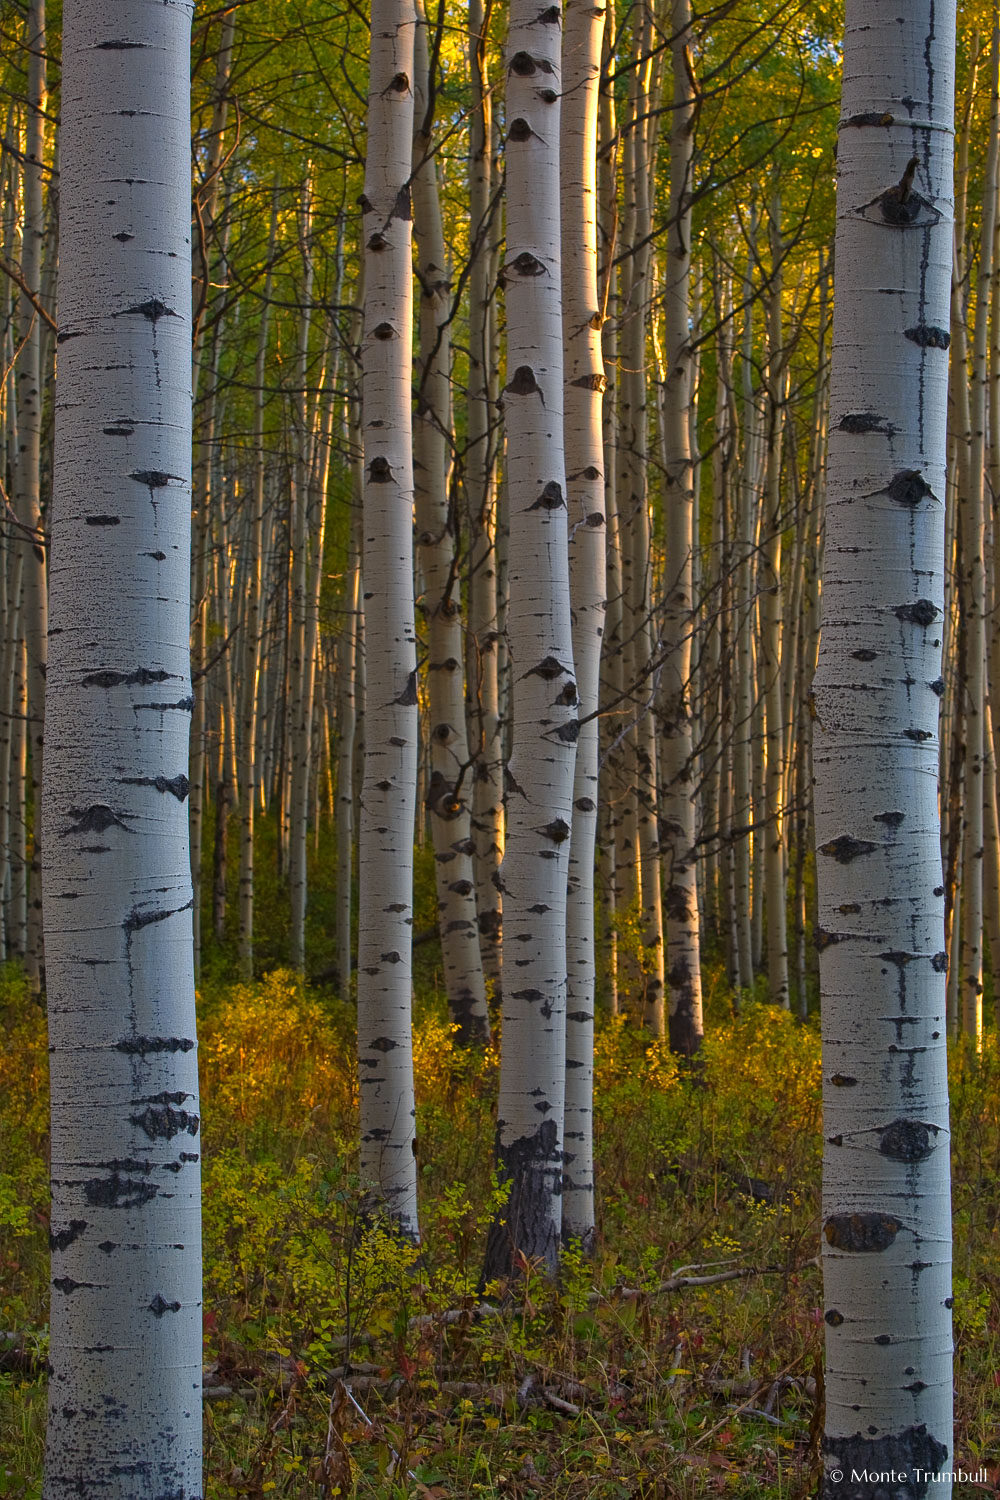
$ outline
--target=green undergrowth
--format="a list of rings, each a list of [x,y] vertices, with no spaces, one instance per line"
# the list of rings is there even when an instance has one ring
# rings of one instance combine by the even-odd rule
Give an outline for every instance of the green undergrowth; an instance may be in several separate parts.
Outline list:
[[[684,1072],[661,1043],[609,1016],[597,1028],[595,1132],[600,1181],[598,1251],[589,1259],[571,1245],[555,1287],[530,1268],[512,1289],[478,1287],[486,1226],[502,1199],[490,1172],[499,1055],[457,1049],[439,998],[418,1000],[414,1022],[423,1243],[419,1252],[364,1216],[358,1171],[353,1009],[279,970],[251,986],[208,981],[199,997],[203,1099],[207,1500],[244,1496],[621,1497],[809,1497],[816,1493],[816,1444],[822,1418],[822,1320],[818,1241],[821,1134],[818,1030],[755,1002],[731,1019],[721,983],[709,984],[714,1014],[700,1069]],[[0,1336],[0,1407],[0,1496],[40,1496],[47,1278],[45,1035],[43,1015],[14,971],[6,972],[0,995]],[[1000,1422],[1000,1059],[992,1045],[982,1061],[954,1069],[958,1457],[993,1466],[991,1445]],[[686,1267],[688,1276],[730,1279],[669,1290],[662,1285]]]

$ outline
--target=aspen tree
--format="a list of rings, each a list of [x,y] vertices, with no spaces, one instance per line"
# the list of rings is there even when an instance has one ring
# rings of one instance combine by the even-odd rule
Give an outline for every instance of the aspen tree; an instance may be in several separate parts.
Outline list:
[[[469,61],[472,89],[469,140],[469,368],[467,398],[466,482],[471,531],[467,675],[471,702],[470,737],[475,758],[472,827],[475,855],[476,910],[485,978],[500,986],[502,903],[498,874],[503,851],[504,827],[499,664],[500,643],[497,590],[496,406],[499,394],[494,336],[496,275],[498,266],[499,204],[494,195],[492,166],[493,132],[492,97],[487,70],[487,16],[481,0],[469,0]]]
[[[286,686],[290,721],[287,742],[289,769],[289,856],[288,869],[291,912],[290,957],[293,968],[305,971],[305,931],[307,892],[307,838],[314,672],[314,659],[309,653],[310,551],[310,464],[309,357],[315,260],[312,243],[313,184],[308,180],[303,187],[299,221],[299,234],[303,271],[299,294],[300,302],[292,433],[295,450],[291,466],[290,502],[291,518],[289,585],[289,672]]]
[[[419,0],[415,63],[420,117],[414,137],[413,190],[419,296],[419,374],[414,431],[414,459],[418,556],[423,579],[423,608],[428,620],[427,696],[429,705],[430,777],[425,800],[433,840],[439,929],[450,1015],[461,1044],[487,1041],[490,1030],[478,929],[470,813],[473,785],[466,722],[464,686],[464,626],[456,558],[457,509],[451,487],[450,412],[451,299],[446,266],[447,258],[432,143],[433,83],[429,73],[426,18]]]
[[[672,1049],[689,1056],[698,1050],[703,1035],[700,951],[700,923],[695,870],[696,817],[690,689],[694,616],[693,554],[696,542],[695,499],[688,412],[691,401],[690,301],[692,173],[697,94],[690,53],[691,19],[689,0],[673,0],[671,15],[673,78],[673,106],[670,145],[670,214],[664,296],[664,331],[668,373],[663,395],[664,418],[665,516],[667,551],[663,612],[664,666],[659,724],[664,765],[662,818],[668,925],[669,1036]]]
[[[600,658],[606,607],[606,535],[604,500],[603,393],[605,385],[600,330],[602,321],[597,278],[597,116],[605,12],[588,0],[567,0],[563,44],[560,188],[563,268],[564,406],[573,641],[581,727],[577,742],[568,887],[565,1141],[562,1237],[589,1243],[594,1233],[592,1112],[593,1086],[593,1030],[596,996],[594,865],[598,804]]]
[[[508,343],[504,403],[509,511],[507,636],[512,670],[513,750],[507,769],[507,837],[503,863],[504,937],[503,1032],[497,1137],[498,1170],[511,1189],[506,1208],[491,1227],[486,1253],[486,1279],[511,1273],[522,1257],[538,1258],[552,1271],[560,1243],[565,1057],[567,875],[578,718],[571,635],[565,467],[563,457],[563,366],[559,222],[560,12],[556,5],[540,10],[534,0],[512,0],[507,47],[507,250],[504,268]]]
[[[768,421],[760,557],[760,641],[759,664],[764,713],[765,798],[763,812],[764,871],[767,944],[768,999],[786,1010],[790,1004],[787,955],[785,823],[782,791],[786,752],[782,683],[783,629],[782,583],[782,505],[781,482],[786,366],[782,325],[783,251],[780,230],[780,199],[775,192],[771,204],[771,278],[767,304],[768,363],[767,368]]]
[[[949,282],[951,272],[954,7],[936,0],[916,0],[904,9],[886,0],[847,0],[839,148],[834,330],[822,639],[814,691],[817,860],[823,1008],[824,1148],[824,1287],[827,1354],[824,1498],[834,1500],[851,1469],[906,1471],[892,1492],[899,1497],[950,1496],[950,1480],[919,1481],[916,1466],[932,1474],[952,1468],[951,1273],[943,922],[937,791],[937,731],[941,662]]]
[[[412,289],[410,176],[414,111],[414,40],[416,16],[411,0],[373,0],[367,149],[363,212],[365,297],[362,337],[362,413],[364,452],[363,572],[367,685],[365,750],[359,838],[359,928],[358,1029],[362,1172],[404,1234],[417,1237],[417,1214],[411,1026],[413,843],[418,740],[417,679],[413,589],[411,378]]]
[[[265,489],[265,379],[274,252],[277,231],[278,201],[276,188],[272,193],[271,218],[264,289],[257,335],[254,384],[253,470],[246,584],[247,594],[243,628],[243,694],[239,778],[241,791],[240,818],[238,965],[242,979],[253,978],[254,894],[254,844],[255,816],[260,773],[256,747],[257,743],[262,647],[261,619],[263,600]]]
[[[1000,65],[1000,32],[994,23],[990,65],[990,111],[989,142],[984,183],[972,353],[970,431],[966,489],[959,497],[962,561],[963,660],[959,671],[964,686],[966,791],[962,804],[963,826],[961,964],[962,1028],[966,1039],[978,1053],[982,1045],[985,801],[987,624],[985,543],[986,527],[986,460],[990,290],[997,204],[998,143],[998,69]]]
[[[111,11],[99,0],[71,0],[64,9],[59,297],[60,343],[56,420],[44,832],[48,875],[45,898],[52,1130],[52,1302],[45,1500],[96,1493],[114,1500],[201,1496],[201,1316],[198,1115],[188,826],[190,461],[191,457],[189,87],[191,3],[124,0]]]
[[[19,544],[23,551],[23,635],[27,657],[27,702],[31,789],[36,815],[36,830],[30,857],[25,963],[34,989],[42,987],[42,866],[38,816],[43,773],[44,710],[48,629],[45,550],[41,530],[41,456],[43,392],[42,323],[31,296],[22,291],[17,306],[18,351],[15,365],[17,440],[13,467],[15,512],[25,530]],[[24,35],[27,54],[27,89],[24,162],[21,175],[24,206],[21,240],[21,272],[24,284],[33,294],[40,289],[45,228],[43,186],[44,164],[44,115],[46,103],[46,29],[45,0],[29,0]]]

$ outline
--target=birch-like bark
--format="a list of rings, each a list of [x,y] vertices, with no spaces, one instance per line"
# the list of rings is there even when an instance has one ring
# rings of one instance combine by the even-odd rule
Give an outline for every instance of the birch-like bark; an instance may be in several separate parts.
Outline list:
[[[565,1241],[574,1238],[588,1246],[594,1234],[592,1107],[593,1099],[593,1032],[596,992],[594,867],[598,809],[600,657],[606,610],[606,540],[604,483],[602,319],[597,276],[597,120],[605,13],[588,0],[568,0],[564,22],[560,182],[561,192],[565,385],[564,429],[566,450],[573,644],[581,726],[577,742],[568,889],[565,1138],[562,1230]]]
[[[45,898],[52,1132],[52,1300],[45,1500],[98,1493],[113,1500],[201,1496],[201,1317],[198,1111],[188,838],[189,608],[191,412],[189,47],[193,4],[122,0],[112,14],[101,0],[72,0],[63,10],[59,385],[57,391],[44,825],[48,877]]]
[[[782,332],[782,245],[780,231],[780,200],[775,193],[771,207],[771,280],[767,312],[768,361],[767,374],[769,427],[767,445],[760,559],[760,610],[761,620],[759,669],[762,680],[765,732],[763,748],[765,796],[762,812],[769,1001],[786,1009],[790,1006],[787,945],[786,898],[787,873],[783,787],[786,751],[782,683],[782,506],[781,483],[785,379],[785,357]]]
[[[239,773],[240,799],[239,914],[238,962],[241,979],[253,978],[254,882],[254,840],[256,804],[261,772],[256,751],[262,651],[262,628],[266,454],[265,449],[265,382],[273,262],[278,220],[278,198],[276,188],[272,195],[271,222],[268,245],[268,265],[258,327],[255,366],[253,471],[246,585],[247,595],[243,629],[243,690]]]
[[[962,544],[962,597],[964,659],[961,670],[965,691],[966,737],[965,769],[966,791],[963,801],[962,944],[961,964],[962,1030],[975,1052],[981,1051],[983,1018],[984,827],[984,779],[987,646],[988,642],[985,566],[986,446],[988,411],[990,289],[997,203],[998,138],[998,69],[1000,65],[1000,29],[994,24],[990,66],[990,135],[984,184],[971,377],[971,424],[967,490],[960,497]]]
[[[417,681],[413,587],[411,381],[412,288],[410,178],[414,107],[414,38],[416,19],[411,0],[373,0],[367,154],[363,209],[365,299],[362,337],[364,473],[363,562],[367,685],[366,738],[359,838],[359,930],[358,1031],[362,1173],[402,1232],[415,1238],[418,1233],[411,1030],[413,838],[418,740]]]
[[[469,271],[469,356],[466,476],[471,531],[467,670],[471,703],[469,728],[475,760],[472,815],[477,917],[484,974],[499,991],[501,967],[502,905],[498,875],[503,852],[504,830],[497,583],[496,403],[499,393],[493,333],[500,211],[493,199],[492,146],[493,129],[492,98],[487,71],[487,15],[481,0],[471,0],[469,11],[469,60],[472,90],[469,153],[470,266]]]
[[[700,923],[696,879],[696,794],[690,692],[694,619],[693,554],[696,538],[692,458],[688,412],[691,401],[690,301],[693,164],[696,89],[690,56],[691,14],[689,0],[673,0],[671,16],[673,83],[670,213],[664,293],[664,332],[668,373],[663,395],[664,415],[665,520],[667,541],[666,584],[663,611],[664,664],[659,728],[663,767],[663,860],[666,872],[665,905],[668,921],[669,1036],[672,1050],[690,1056],[699,1049],[703,1034],[700,949]]]
[[[457,511],[451,482],[450,421],[451,302],[444,235],[432,139],[433,81],[430,77],[426,20],[419,0],[415,59],[419,118],[414,137],[413,189],[419,295],[419,373],[414,431],[414,459],[417,541],[428,633],[427,694],[429,706],[430,774],[425,800],[434,850],[438,924],[450,1016],[462,1045],[488,1041],[490,1030],[477,920],[471,815],[473,780],[466,723],[464,683],[465,636],[457,561]]]
[[[41,448],[43,411],[42,322],[30,298],[21,292],[17,304],[17,324],[20,347],[16,363],[17,443],[13,471],[15,512],[26,532],[21,534],[24,553],[22,622],[28,662],[27,700],[30,778],[36,818],[30,856],[25,964],[34,990],[41,989],[43,964],[42,937],[42,863],[38,816],[43,770],[44,711],[48,628],[45,550],[41,532]],[[44,159],[44,114],[46,103],[46,24],[44,0],[30,0],[24,32],[28,58],[24,161],[22,171],[24,209],[21,240],[21,272],[25,285],[37,294],[41,285],[45,223],[43,189]]]
[[[497,1135],[498,1174],[510,1185],[509,1201],[489,1232],[485,1276],[508,1275],[522,1257],[537,1258],[553,1271],[560,1242],[565,1059],[567,877],[578,713],[572,654],[563,437],[563,367],[559,222],[560,14],[556,5],[540,11],[534,0],[512,0],[507,48],[507,162],[508,220],[505,278],[508,342],[504,397],[509,511],[507,636],[512,666],[513,750],[507,774],[507,838],[501,874],[504,898],[503,1036]]]
[[[303,272],[300,295],[295,408],[292,433],[296,449],[292,464],[290,493],[291,537],[289,608],[289,730],[287,738],[290,783],[288,805],[289,835],[290,957],[292,967],[303,973],[305,966],[305,930],[308,881],[307,864],[308,806],[310,784],[314,666],[309,650],[311,464],[310,455],[309,352],[314,271],[314,254],[312,244],[312,185],[307,181],[303,188],[299,227]]]
[[[926,1477],[952,1469],[951,1256],[941,859],[937,786],[937,735],[941,658],[949,288],[951,270],[954,8],[934,0],[916,0],[904,10],[886,0],[848,0],[845,38],[843,102],[839,139],[834,334],[822,641],[814,692],[817,861],[822,983],[824,1106],[824,1284],[827,1354],[824,1500],[843,1496],[842,1475],[861,1469],[902,1472],[886,1492],[898,1500],[950,1496],[951,1480]]]

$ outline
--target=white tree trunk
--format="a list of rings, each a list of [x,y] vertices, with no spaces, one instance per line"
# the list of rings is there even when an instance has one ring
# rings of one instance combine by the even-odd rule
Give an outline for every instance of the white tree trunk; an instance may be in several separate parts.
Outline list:
[[[410,176],[414,105],[414,8],[407,0],[376,0],[372,8],[368,146],[363,207],[365,297],[362,345],[364,464],[363,564],[367,685],[366,734],[359,845],[359,929],[358,1030],[362,1174],[403,1232],[415,1238],[418,1233],[411,1030],[413,851],[418,725],[413,580],[413,490],[411,426],[412,296]]]
[[[824,1286],[827,1332],[825,1500],[870,1494],[870,1487],[838,1481],[854,1469],[906,1471],[885,1493],[902,1498],[950,1496],[950,1482],[917,1478],[952,1468],[951,1256],[941,859],[937,791],[937,738],[942,634],[949,289],[951,265],[954,8],[934,0],[915,0],[904,9],[886,0],[848,0],[839,152],[834,335],[822,642],[814,691],[817,861],[823,1009],[824,1134]]]
[[[24,549],[22,622],[28,662],[27,699],[31,786],[35,809],[39,808],[43,769],[44,709],[48,625],[45,552],[41,534],[41,446],[43,411],[42,322],[30,298],[22,292],[18,299],[17,320],[20,345],[15,367],[17,402],[17,449],[13,466],[15,511],[26,531],[18,542]],[[21,242],[21,271],[26,286],[36,295],[40,289],[45,225],[43,198],[44,143],[44,113],[46,105],[46,29],[44,0],[29,0],[24,40],[28,49],[25,154],[22,172],[24,211]],[[41,843],[37,822],[30,855],[26,964],[33,988],[41,988],[43,964],[41,911],[42,893]]]
[[[201,1327],[198,1114],[188,828],[190,462],[191,458],[189,40],[193,4],[124,0],[111,11],[98,0],[72,0],[63,11],[59,386],[57,391],[47,746],[43,811],[48,873],[45,902],[52,1111],[52,1285],[50,1402],[44,1489],[46,1500],[97,1493],[115,1500],[201,1496]]]
[[[700,948],[700,921],[696,882],[696,784],[691,703],[692,642],[694,619],[693,554],[697,536],[695,495],[688,412],[691,401],[690,297],[695,89],[690,60],[691,16],[689,0],[673,0],[670,25],[673,38],[673,105],[671,129],[671,185],[668,251],[664,289],[664,328],[668,373],[664,392],[667,561],[663,614],[664,662],[660,724],[664,792],[662,812],[668,930],[669,1036],[672,1049],[687,1056],[696,1053],[703,1036]]]
[[[601,310],[597,277],[597,122],[605,13],[585,0],[567,0],[563,41],[561,177],[565,394],[564,428],[566,449],[573,640],[581,725],[577,743],[568,888],[565,1138],[565,1172],[563,1190],[563,1238],[590,1243],[594,1230],[592,1110],[593,1094],[593,1030],[596,995],[594,867],[598,809],[600,659],[606,608],[606,545],[603,432],[603,393],[605,386],[601,340]]]
[[[469,602],[467,668],[470,702],[469,726],[475,763],[473,795],[472,836],[475,846],[476,909],[484,974],[499,992],[501,961],[502,905],[498,877],[504,842],[503,781],[500,704],[497,563],[496,407],[498,382],[493,332],[501,214],[493,196],[492,145],[492,96],[487,73],[487,15],[481,0],[469,0],[469,60],[472,90],[469,149],[469,217],[470,225],[469,310],[469,369],[467,399],[466,485],[470,515]]]
[[[521,1254],[554,1267],[560,1239],[565,1056],[567,874],[578,715],[572,656],[563,439],[563,368],[559,223],[560,25],[556,7],[540,11],[534,0],[513,0],[508,38],[507,145],[508,234],[505,268],[508,350],[504,405],[510,526],[507,634],[512,666],[513,746],[507,777],[507,839],[502,870],[504,917],[503,1033],[497,1140],[499,1175],[510,1183],[510,1200],[491,1230],[486,1257],[486,1277],[508,1274]]]
[[[465,708],[465,633],[456,560],[457,509],[451,483],[450,324],[452,311],[443,225],[431,136],[433,85],[429,72],[426,19],[419,1],[416,47],[417,95],[422,114],[414,138],[413,193],[418,255],[420,354],[414,437],[417,543],[424,590],[423,610],[428,622],[427,696],[429,705],[430,777],[425,800],[434,849],[439,934],[450,1015],[462,1045],[488,1041],[490,1030],[477,918],[471,815],[473,785]]]

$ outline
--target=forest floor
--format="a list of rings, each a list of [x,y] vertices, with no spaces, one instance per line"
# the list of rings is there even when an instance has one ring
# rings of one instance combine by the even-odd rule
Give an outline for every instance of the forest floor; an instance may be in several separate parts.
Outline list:
[[[609,1017],[598,1026],[595,1122],[599,1183],[599,1248],[593,1260],[568,1251],[557,1287],[528,1271],[510,1291],[477,1288],[486,1227],[497,1199],[491,1178],[498,1054],[456,1050],[440,998],[417,1003],[415,1041],[423,1246],[419,1256],[362,1219],[357,1171],[354,1018],[350,1006],[279,971],[249,987],[213,981],[200,993],[205,1231],[206,1497],[510,1497],[672,1500],[733,1494],[751,1500],[815,1496],[822,1415],[822,1312],[818,1237],[821,1142],[819,1031],[757,1002],[734,1020],[720,980],[711,989],[703,1071],[685,1078],[663,1045]],[[46,1046],[43,1012],[9,970],[0,989],[0,1496],[40,1497],[47,1309]],[[1000,1413],[1000,1058],[992,1044],[982,1062],[953,1068],[957,1458],[969,1469],[988,1468],[989,1484],[955,1489],[956,1497],[998,1493]],[[731,1278],[669,1287],[680,1278]]]

